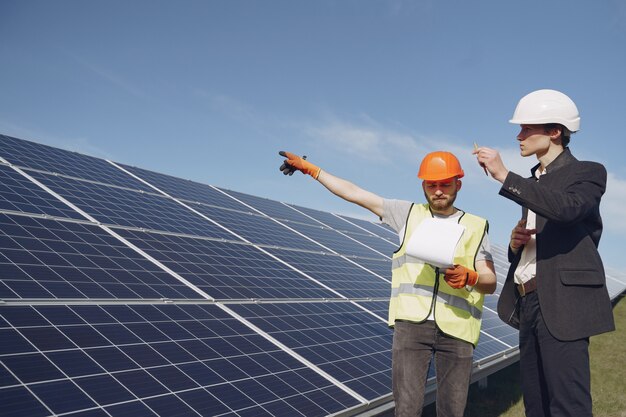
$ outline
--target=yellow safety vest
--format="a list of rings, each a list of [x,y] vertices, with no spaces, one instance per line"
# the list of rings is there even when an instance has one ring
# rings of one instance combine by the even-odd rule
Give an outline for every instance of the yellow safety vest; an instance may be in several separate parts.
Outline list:
[[[465,288],[455,289],[449,286],[444,280],[444,271],[427,264],[416,258],[406,254],[406,247],[414,230],[421,221],[433,216],[427,204],[413,204],[408,217],[403,242],[392,258],[392,287],[389,311],[389,326],[393,327],[396,320],[408,321],[418,323],[426,321],[432,310],[437,327],[445,334],[472,343],[475,347],[479,339],[484,295],[476,291],[471,291]],[[466,227],[455,253],[454,262],[475,271],[475,260],[483,238],[488,229],[487,220],[464,212],[459,220],[460,224]]]

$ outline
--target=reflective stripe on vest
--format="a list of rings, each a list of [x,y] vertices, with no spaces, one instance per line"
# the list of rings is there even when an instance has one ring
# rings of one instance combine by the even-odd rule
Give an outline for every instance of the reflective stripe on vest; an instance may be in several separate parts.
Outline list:
[[[439,328],[446,334],[469,342],[476,345],[480,334],[480,325],[484,296],[476,291],[470,292],[464,288],[456,290],[443,281],[443,271],[438,270],[414,257],[406,254],[406,246],[414,230],[421,221],[432,216],[427,204],[414,204],[411,208],[405,228],[406,232],[401,246],[394,254],[392,261],[392,287],[389,312],[389,325],[393,326],[395,320],[421,322],[427,319],[432,312]],[[470,269],[475,269],[475,259],[487,227],[487,220],[465,213],[458,222],[466,228],[454,255],[454,263],[462,265]]]
[[[482,310],[473,305],[468,302],[464,298],[440,292],[437,292],[437,301],[457,308],[466,311],[474,318],[480,320],[482,317]],[[392,288],[391,297],[396,297],[400,294],[410,294],[433,297],[434,288],[430,286],[412,284],[401,284],[399,288]]]

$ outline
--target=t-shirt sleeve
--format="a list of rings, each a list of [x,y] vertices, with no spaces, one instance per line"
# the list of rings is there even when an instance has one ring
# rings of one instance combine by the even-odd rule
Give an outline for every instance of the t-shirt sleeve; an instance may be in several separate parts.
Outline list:
[[[413,203],[408,201],[392,199],[384,199],[383,204],[383,214],[381,218],[382,222],[390,226],[394,230],[399,233],[404,229],[410,209]]]

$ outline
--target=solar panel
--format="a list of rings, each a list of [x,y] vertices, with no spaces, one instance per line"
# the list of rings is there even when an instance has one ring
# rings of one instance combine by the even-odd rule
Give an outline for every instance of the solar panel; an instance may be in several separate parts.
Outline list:
[[[210,222],[205,220],[173,200],[156,194],[69,178],[39,173],[32,173],[33,177],[98,221],[107,224],[166,231],[212,237],[234,239],[233,235]]]
[[[172,197],[189,202],[196,202],[219,207],[232,209],[241,211],[246,209],[246,206],[214,188],[214,187],[189,180],[186,180],[147,170],[122,164],[118,164],[119,166],[153,186]]]
[[[312,277],[347,298],[370,298],[382,297],[388,299],[390,292],[390,282],[357,265],[363,258],[348,259],[333,254],[317,253],[280,249],[268,249],[268,251],[292,265],[296,265],[299,270]]]
[[[220,189],[220,190],[229,195],[263,213],[273,218],[283,221],[287,221],[286,224],[291,224],[288,222],[293,222],[319,226],[320,224],[318,221],[302,214],[295,210],[289,205],[279,202],[230,190]]]
[[[115,298],[200,298],[190,288],[99,227],[88,223],[81,223],[0,213],[0,298],[5,299],[35,299],[39,298],[72,299]]]
[[[84,217],[63,203],[23,175],[6,165],[0,164],[0,210],[43,215],[57,217],[65,217],[77,219],[84,219]]]
[[[167,416],[184,415],[233,416],[297,416],[354,415],[391,400],[391,331],[387,325],[387,309],[390,290],[390,255],[398,246],[398,235],[385,225],[278,202],[0,135],[0,416]],[[517,332],[496,318],[497,294],[485,298],[482,335],[474,356],[476,376],[493,364],[516,357]],[[492,245],[500,290],[507,266],[506,250]],[[607,270],[607,286],[613,296],[626,288],[626,276]],[[434,371],[430,369],[427,386],[435,390]]]
[[[372,248],[361,243],[342,233],[328,227],[320,225],[313,225],[298,223],[290,223],[289,226],[298,232],[314,240],[324,247],[328,251],[348,256],[381,259],[388,259],[388,256],[379,252]]]
[[[2,153],[0,157],[12,164],[22,167],[45,171],[51,173],[56,173],[83,179],[147,191],[149,188],[120,171],[106,161],[102,159],[63,150],[40,144],[15,138],[0,134],[0,141],[2,145]]]
[[[0,330],[3,334],[2,363],[7,369],[9,386],[1,390],[6,398],[17,400],[0,402],[0,414],[39,416],[100,409],[112,415],[123,415],[132,410],[165,416],[193,414],[192,409],[204,415],[239,415],[240,411],[252,415],[268,415],[273,410],[283,410],[283,415],[327,415],[358,404],[356,399],[215,305],[119,305],[61,306],[11,306],[0,309],[5,324]]]
[[[323,303],[240,304],[231,307],[239,314],[352,389],[370,401],[388,393],[391,385],[390,371],[391,367],[391,345],[392,331],[384,326],[384,321],[353,304],[342,302],[327,302]],[[368,303],[361,303],[365,308]]]
[[[374,234],[382,238],[391,242],[395,243],[397,242],[399,247],[398,237],[397,233],[387,225],[380,223],[354,218],[349,218],[346,216],[335,214],[339,217],[346,221],[354,224],[359,227],[369,231]]]
[[[277,246],[304,250],[319,251],[324,249],[313,240],[307,238],[286,226],[264,215],[253,213],[236,211],[203,205],[194,205],[193,207],[201,213],[214,220],[248,241],[257,244],[262,245]]]
[[[328,227],[341,232],[357,234],[367,234],[371,235],[371,233],[367,233],[364,229],[357,226],[341,218],[330,213],[320,211],[295,205],[288,204],[288,206],[301,213],[315,220]]]
[[[119,230],[120,235],[180,275],[215,299],[299,298],[323,298],[336,296],[330,291],[325,289],[283,263],[250,245],[232,242],[137,231]]]

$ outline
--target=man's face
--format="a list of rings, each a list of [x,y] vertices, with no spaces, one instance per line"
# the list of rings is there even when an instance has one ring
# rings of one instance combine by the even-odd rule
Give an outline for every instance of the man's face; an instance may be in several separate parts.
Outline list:
[[[449,179],[434,181],[425,180],[422,183],[424,194],[433,212],[440,214],[447,215],[453,214],[453,205],[458,191],[461,187],[461,181],[455,177]]]
[[[547,152],[550,147],[551,141],[551,137],[545,130],[543,125],[537,125],[523,124],[517,138],[519,142],[521,156],[526,157],[526,156],[535,155],[539,158]]]

